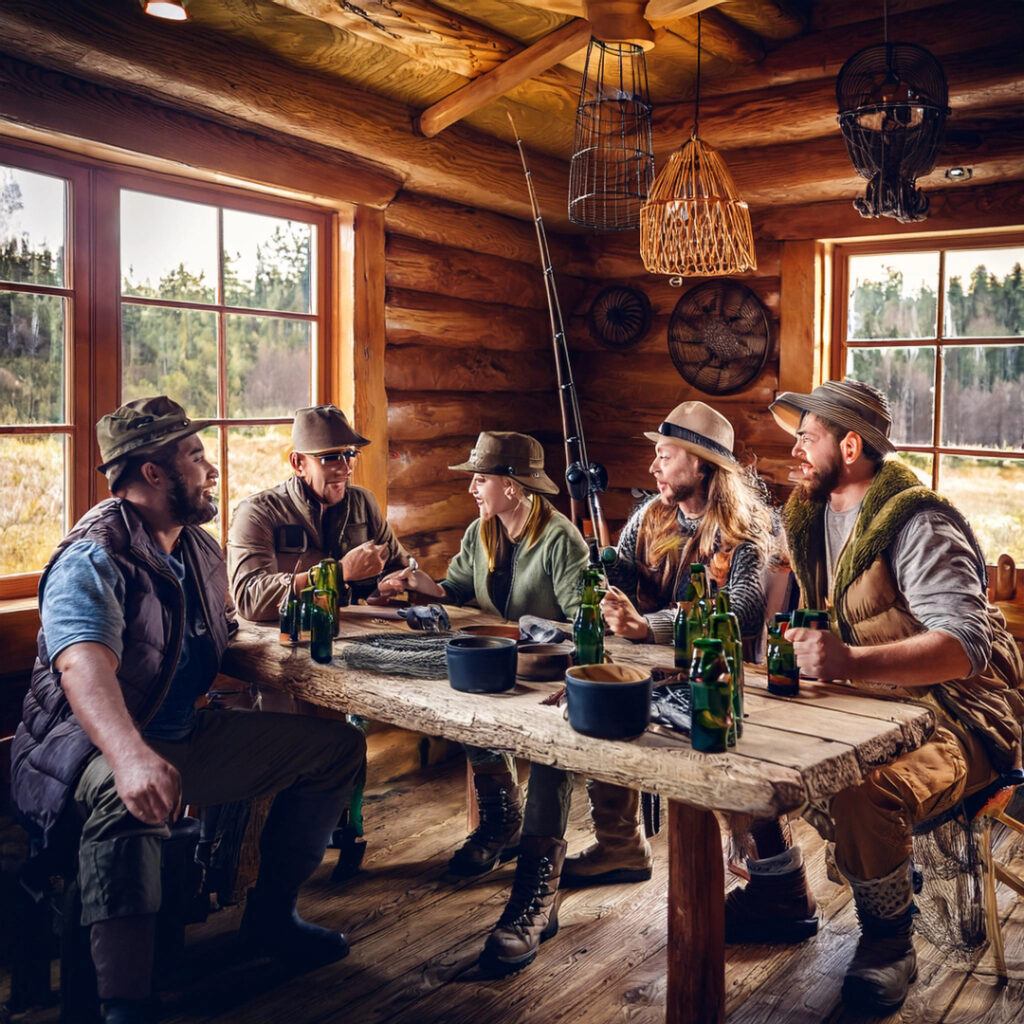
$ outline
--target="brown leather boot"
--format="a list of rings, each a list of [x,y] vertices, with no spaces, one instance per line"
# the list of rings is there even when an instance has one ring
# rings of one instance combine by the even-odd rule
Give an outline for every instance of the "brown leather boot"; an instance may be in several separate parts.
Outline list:
[[[576,888],[596,885],[644,881],[651,878],[653,861],[650,845],[644,835],[640,813],[640,795],[638,791],[595,780],[587,780],[587,786],[595,832],[595,842],[581,853],[565,860],[561,883],[563,888]]]
[[[479,808],[479,824],[449,861],[448,872],[459,877],[470,877],[483,874],[491,870],[499,863],[510,859],[516,854],[522,827],[522,807],[519,788],[509,772],[473,775]]]
[[[540,944],[555,935],[558,930],[559,881],[567,844],[562,838],[526,836],[522,839],[511,896],[497,924],[489,936],[479,961],[482,969],[493,975],[510,974],[527,966],[536,957]]]
[[[842,997],[846,1002],[878,1015],[888,1015],[898,1010],[905,1000],[910,986],[917,976],[916,952],[913,943],[913,892],[908,860],[882,879],[863,881],[850,878],[862,933],[854,957],[847,970],[842,989]]]
[[[818,930],[817,905],[809,889],[800,848],[794,847],[773,857],[747,861],[751,879],[745,887],[734,889],[725,898],[725,942],[730,943],[797,943],[815,935]]]

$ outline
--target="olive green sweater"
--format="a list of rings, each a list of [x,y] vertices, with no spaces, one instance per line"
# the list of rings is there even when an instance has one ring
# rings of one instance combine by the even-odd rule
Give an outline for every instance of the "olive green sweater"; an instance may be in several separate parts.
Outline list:
[[[459,551],[449,564],[446,578],[440,583],[452,602],[461,605],[473,602],[483,611],[511,620],[527,614],[560,621],[573,619],[579,603],[579,578],[588,561],[587,546],[578,531],[566,517],[555,511],[535,543],[527,546],[523,541],[516,545],[511,565],[512,581],[506,608],[500,610],[494,606],[489,595],[487,558],[480,537],[481,519],[474,520],[465,531]]]

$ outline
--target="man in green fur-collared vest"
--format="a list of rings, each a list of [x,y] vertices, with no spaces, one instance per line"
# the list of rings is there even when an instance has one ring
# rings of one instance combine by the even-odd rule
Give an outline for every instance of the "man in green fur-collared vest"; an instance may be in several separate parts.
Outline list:
[[[934,817],[1021,763],[1024,713],[1024,666],[1001,613],[988,602],[986,563],[970,525],[953,505],[926,487],[893,454],[888,403],[876,389],[856,381],[824,383],[808,395],[785,393],[770,406],[777,423],[797,438],[793,448],[801,481],[783,513],[790,551],[804,606],[829,609],[832,631],[789,630],[801,671],[814,678],[848,680],[855,686],[928,705],[935,712],[936,728],[929,741],[834,797],[831,803],[837,864],[852,886],[863,933],[843,986],[844,999],[884,1014],[900,1007],[917,972],[912,936],[911,835],[913,824]]]

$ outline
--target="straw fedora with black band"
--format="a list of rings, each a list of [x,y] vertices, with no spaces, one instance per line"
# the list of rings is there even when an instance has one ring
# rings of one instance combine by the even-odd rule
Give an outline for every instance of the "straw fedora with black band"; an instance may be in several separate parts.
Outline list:
[[[529,435],[514,432],[484,431],[479,436],[466,462],[448,467],[451,471],[508,476],[521,484],[528,490],[542,494],[553,495],[559,493],[559,489],[544,471],[544,451],[539,442]]]
[[[295,411],[292,427],[292,450],[300,454],[319,455],[353,446],[360,447],[368,445],[370,441],[355,431],[351,426],[344,412],[332,404],[300,408]]]
[[[892,422],[888,401],[883,394],[871,386],[854,380],[824,382],[808,394],[786,392],[780,395],[769,408],[778,425],[795,437],[804,413],[813,413],[861,436],[862,440],[883,457],[897,451],[889,438]]]
[[[742,468],[734,454],[734,430],[727,418],[701,401],[688,401],[678,405],[669,413],[656,432],[645,432],[644,436],[656,444],[669,443],[677,445],[704,460],[729,471],[740,472]]]
[[[102,461],[97,470],[105,474],[112,489],[124,469],[128,457],[152,453],[200,431],[211,425],[211,420],[193,420],[188,417],[183,407],[168,397],[161,395],[131,401],[121,406],[114,412],[103,416],[96,425],[96,433]]]

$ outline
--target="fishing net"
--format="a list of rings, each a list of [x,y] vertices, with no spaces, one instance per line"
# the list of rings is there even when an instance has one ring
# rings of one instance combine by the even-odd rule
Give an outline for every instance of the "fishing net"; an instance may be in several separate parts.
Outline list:
[[[335,656],[336,661],[349,668],[366,670],[387,674],[396,674],[435,679],[447,678],[446,645],[454,634],[450,632],[427,634],[403,632],[392,632],[365,634],[345,638],[346,644]]]

